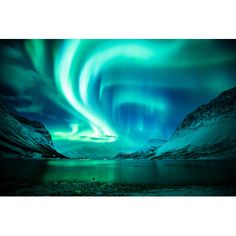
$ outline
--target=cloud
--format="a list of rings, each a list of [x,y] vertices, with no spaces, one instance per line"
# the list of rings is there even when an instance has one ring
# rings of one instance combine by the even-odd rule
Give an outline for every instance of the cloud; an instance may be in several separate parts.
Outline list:
[[[21,113],[32,113],[43,114],[43,108],[44,108],[43,104],[36,101],[35,100],[33,96],[27,95],[22,95],[10,96],[0,95],[0,101],[1,101],[14,111]]]
[[[16,111],[20,113],[33,113],[42,114],[43,107],[42,104],[32,104],[28,105],[20,107],[15,108]]]
[[[24,68],[17,65],[5,64],[1,64],[0,75],[1,78],[0,83],[8,86],[14,90],[15,91],[20,93],[24,93],[26,90],[31,89],[36,85],[38,81],[38,77],[37,73],[31,70],[27,69]]]

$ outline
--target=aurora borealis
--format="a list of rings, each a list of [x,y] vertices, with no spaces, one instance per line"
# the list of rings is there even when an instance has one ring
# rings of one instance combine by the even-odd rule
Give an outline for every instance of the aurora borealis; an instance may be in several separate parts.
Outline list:
[[[116,142],[128,147],[141,147],[151,138],[168,139],[185,115],[200,105],[209,101],[219,93],[236,85],[236,42],[232,40],[129,40],[122,39],[112,40],[86,39],[78,40],[2,40],[0,60],[1,98],[13,111],[43,122],[51,133],[55,142],[89,143],[96,145],[111,145]]]

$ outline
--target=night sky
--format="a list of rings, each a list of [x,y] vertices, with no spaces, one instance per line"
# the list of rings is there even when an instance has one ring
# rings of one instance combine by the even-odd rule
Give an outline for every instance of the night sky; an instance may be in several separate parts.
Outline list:
[[[82,146],[86,144],[100,146],[118,144],[124,147],[141,147],[151,138],[168,139],[174,131],[176,127],[186,115],[200,105],[205,104],[223,91],[236,86],[236,41],[232,40],[120,40],[0,40],[0,72],[1,100],[9,110],[31,119],[39,120],[45,125],[52,135],[54,143],[60,142],[77,144]]]

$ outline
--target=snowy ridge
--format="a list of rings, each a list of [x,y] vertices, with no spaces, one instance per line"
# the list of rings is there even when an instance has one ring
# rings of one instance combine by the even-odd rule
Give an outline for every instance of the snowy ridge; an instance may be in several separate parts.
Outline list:
[[[147,159],[152,157],[156,154],[156,150],[164,143],[166,142],[166,140],[158,139],[150,139],[140,150],[135,152],[129,153],[124,153],[122,152],[117,154],[114,158],[115,159]]]
[[[64,156],[60,154],[54,149],[50,134],[43,125],[38,121],[31,121],[26,118],[12,114],[8,113],[1,103],[0,105],[0,158],[53,158],[57,157],[64,158]]]
[[[207,157],[230,158],[236,158],[236,87],[224,92],[207,104],[201,106],[186,116],[186,117],[177,128],[170,140],[158,149],[154,158],[162,159],[163,158],[190,158]]]

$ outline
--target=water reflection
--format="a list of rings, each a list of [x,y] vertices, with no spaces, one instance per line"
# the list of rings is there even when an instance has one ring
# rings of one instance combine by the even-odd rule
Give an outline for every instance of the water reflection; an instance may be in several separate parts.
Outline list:
[[[0,183],[11,182],[39,182],[43,179],[42,178],[47,170],[47,163],[46,161],[38,160],[17,160],[11,159],[9,160],[5,159],[1,159],[0,162]]]
[[[93,160],[51,160],[47,161],[25,160],[0,160],[0,182],[27,182],[62,181],[69,180],[74,181],[100,181],[110,183],[150,183],[175,185],[194,184],[206,184],[210,185],[217,184],[236,184],[236,161],[230,160],[185,160],[187,161],[179,160],[148,161],[142,160],[135,161],[133,160],[107,160],[101,161]]]
[[[49,161],[47,169],[43,178],[44,181],[73,180],[83,181],[90,180],[114,183],[146,183],[169,184],[225,184],[236,183],[236,161],[224,160],[216,160],[212,161],[202,160],[190,160],[182,161],[178,160],[166,161],[127,161],[111,160],[101,161],[62,160],[58,161]]]

